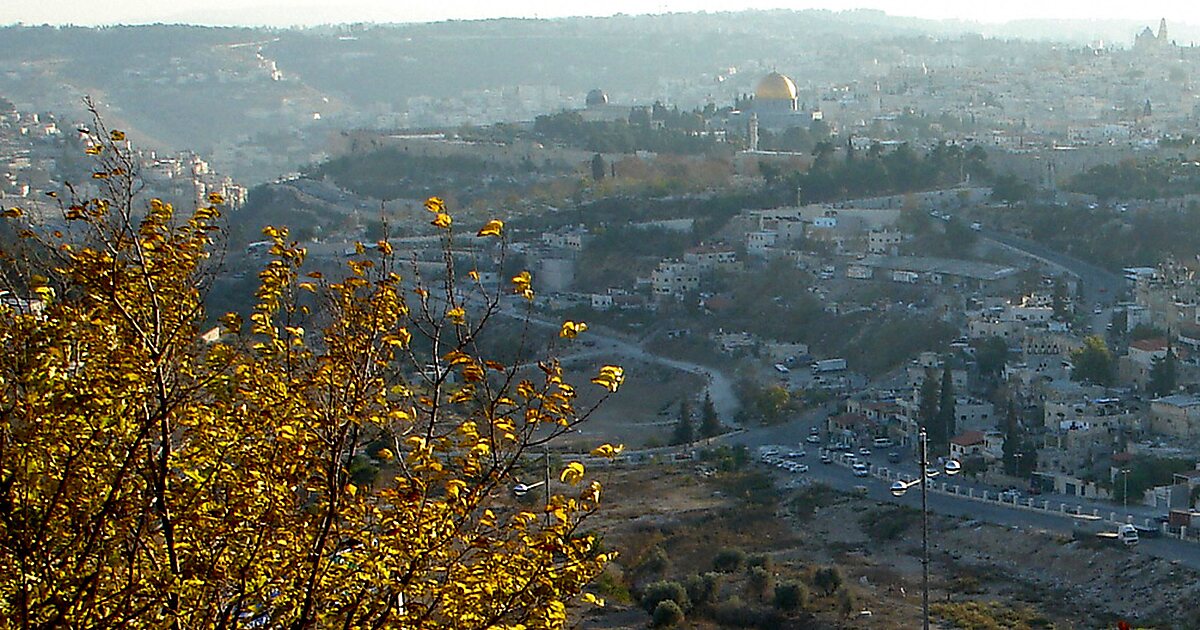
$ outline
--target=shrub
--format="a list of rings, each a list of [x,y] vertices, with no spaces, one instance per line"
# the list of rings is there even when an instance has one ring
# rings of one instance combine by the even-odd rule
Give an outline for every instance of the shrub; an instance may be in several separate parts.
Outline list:
[[[638,572],[643,573],[651,573],[661,575],[666,571],[670,564],[670,559],[665,550],[660,547],[656,546],[645,555],[638,567]]]
[[[803,583],[795,581],[788,581],[776,586],[774,603],[775,607],[783,611],[790,612],[808,607],[809,593],[807,588]]]
[[[610,564],[596,579],[593,586],[597,593],[604,598],[621,603],[628,603],[632,601],[632,597],[621,573],[614,565]]]
[[[839,612],[845,617],[849,617],[858,606],[857,597],[848,587],[844,586],[837,592],[837,607]]]
[[[723,625],[734,627],[749,628],[754,627],[768,629],[779,628],[784,622],[784,618],[776,611],[755,606],[744,602],[741,598],[734,596],[720,603],[714,608],[711,616],[713,620]]]
[[[773,570],[774,566],[773,558],[769,555],[764,553],[754,554],[748,557],[747,562],[748,566],[753,567],[761,567],[769,571]]]
[[[694,606],[706,606],[714,603],[720,587],[721,575],[717,573],[706,573],[702,575],[694,575],[688,578],[686,582],[686,589],[690,600]]]
[[[844,578],[840,569],[834,566],[820,568],[814,573],[813,580],[814,586],[823,590],[825,595],[829,596],[840,588],[844,582]]]
[[[750,568],[747,583],[747,594],[761,601],[774,589],[774,577],[771,572],[760,566]]]
[[[691,604],[686,590],[683,585],[675,581],[660,581],[646,585],[641,598],[642,607],[649,613],[653,613],[660,602],[670,600],[677,604],[681,610],[691,609]]]
[[[746,556],[745,552],[739,549],[733,549],[727,548],[721,550],[714,556],[713,563],[714,570],[724,573],[730,573],[739,571],[743,569],[746,563]]]
[[[652,622],[652,626],[656,628],[675,626],[683,621],[685,615],[682,609],[675,601],[669,600],[662,600],[656,605],[653,611]]]
[[[903,506],[892,506],[888,505],[868,511],[861,516],[859,521],[865,533],[874,541],[890,541],[898,539],[913,525],[919,521],[920,513],[914,509]]]

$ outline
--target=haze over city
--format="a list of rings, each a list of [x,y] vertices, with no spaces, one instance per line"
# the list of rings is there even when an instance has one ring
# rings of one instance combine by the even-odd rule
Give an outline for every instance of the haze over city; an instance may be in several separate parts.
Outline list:
[[[816,9],[839,11],[870,8],[898,16],[992,22],[1035,19],[1142,20],[1146,15],[1165,16],[1178,23],[1200,24],[1200,7],[1186,0],[1159,0],[1139,3],[1068,0],[1038,2],[1031,0],[997,3],[938,0],[869,0],[856,2],[833,0],[800,1],[752,0],[737,3],[726,0],[672,0],[653,2],[630,0],[609,0],[601,3],[578,0],[506,0],[485,3],[478,0],[451,0],[433,3],[356,0],[337,3],[217,0],[185,0],[166,4],[149,0],[125,0],[101,3],[76,0],[48,3],[25,0],[11,0],[0,7],[0,23],[102,25],[107,24],[186,23],[211,25],[286,26],[362,22],[419,22],[506,17],[535,18],[706,11],[711,12],[781,9],[793,10]]]

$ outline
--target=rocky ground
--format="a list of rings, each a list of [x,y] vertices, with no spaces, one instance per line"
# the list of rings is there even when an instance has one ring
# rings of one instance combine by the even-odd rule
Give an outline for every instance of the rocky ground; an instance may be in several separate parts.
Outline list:
[[[607,540],[623,553],[599,584],[611,603],[603,610],[580,612],[579,628],[644,628],[652,618],[637,605],[648,584],[664,580],[686,582],[712,570],[715,556],[738,549],[748,557],[746,568],[719,573],[719,587],[709,603],[694,603],[681,627],[880,628],[920,628],[921,543],[919,514],[912,510],[820,488],[797,488],[778,493],[768,479],[753,473],[720,473],[707,477],[697,472],[695,462],[684,465],[668,463],[608,472],[608,507],[602,519]],[[931,517],[931,601],[935,628],[1114,628],[1122,618],[1141,628],[1200,628],[1200,574],[1181,566],[1121,548],[1101,547],[1040,530],[1013,529],[957,519]],[[769,568],[773,585],[793,580],[805,583],[811,595],[804,609],[782,615],[751,577],[755,563]],[[822,567],[838,567],[848,592],[826,595],[814,582],[814,572]],[[731,622],[730,610],[740,610],[745,622]]]

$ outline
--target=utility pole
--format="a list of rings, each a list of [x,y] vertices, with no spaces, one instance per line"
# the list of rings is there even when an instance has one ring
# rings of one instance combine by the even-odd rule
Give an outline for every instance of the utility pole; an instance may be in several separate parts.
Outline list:
[[[927,436],[923,427],[919,434],[921,458],[920,467],[922,515],[922,598],[923,630],[929,630],[929,561],[928,538],[928,518],[927,495],[928,476],[927,471],[928,464],[927,443]]]

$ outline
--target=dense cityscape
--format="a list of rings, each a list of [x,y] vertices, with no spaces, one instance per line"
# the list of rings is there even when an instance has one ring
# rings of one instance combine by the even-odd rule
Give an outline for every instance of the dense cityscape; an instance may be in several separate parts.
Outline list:
[[[387,589],[387,606],[344,604],[350,585],[284,605],[299,580],[264,581],[230,612],[233,626],[272,627],[358,627],[471,627],[918,628],[1041,628],[1200,628],[1200,202],[1200,49],[1186,39],[1199,30],[1156,15],[1110,39],[1081,37],[1086,22],[1064,22],[1034,36],[858,11],[747,12],[270,29],[157,26],[98,27],[0,26],[0,190],[4,341],[32,349],[71,316],[101,331],[100,296],[111,292],[117,320],[141,318],[114,283],[93,286],[133,240],[164,230],[131,257],[153,296],[161,268],[145,261],[172,242],[189,285],[176,296],[202,349],[166,351],[148,342],[163,325],[129,324],[146,346],[147,381],[105,397],[92,391],[98,347],[83,352],[73,331],[45,372],[21,352],[0,367],[0,512],[0,568],[24,573],[35,502],[22,485],[99,443],[95,436],[61,452],[36,433],[44,382],[88,393],[43,413],[80,422],[74,410],[145,395],[171,410],[158,368],[185,355],[197,362],[165,379],[196,384],[202,404],[249,423],[284,422],[288,387],[346,416],[338,434],[313,428],[314,444],[331,444],[330,467],[280,483],[301,515],[314,515],[328,493],[331,516],[296,531],[355,529],[302,555],[316,576],[350,570],[362,603]],[[452,583],[468,552],[420,577],[355,555],[387,538],[382,509],[356,522],[345,505],[420,491],[445,503],[483,487],[457,527],[528,514],[526,545],[567,578],[492,615],[433,590],[382,587],[372,571],[421,584]],[[225,469],[189,459],[208,442],[187,437],[208,421],[180,418],[131,439],[147,462],[146,525],[128,529],[170,548],[167,489]],[[287,378],[359,377],[328,366],[373,355],[340,336],[339,318],[392,316],[388,301],[354,302],[357,278],[378,286],[407,328],[367,335],[390,352],[362,405],[329,402],[342,383],[309,391]],[[35,606],[33,571],[0,587],[0,627],[119,624],[60,593]],[[207,628],[172,595],[124,624]],[[575,500],[586,467],[606,488]],[[262,438],[265,449],[304,430],[281,425]],[[440,395],[456,405],[484,395],[468,412],[439,411]],[[480,549],[504,537],[489,531],[458,545]],[[188,544],[224,546],[235,534],[223,532]],[[268,359],[290,376],[267,386]],[[191,266],[189,233],[208,251]],[[109,202],[126,227],[104,229]],[[49,463],[30,465],[20,453],[43,450]],[[491,603],[505,600],[507,586],[487,585]],[[140,553],[122,542],[108,561]],[[404,428],[427,414],[429,431]]]

